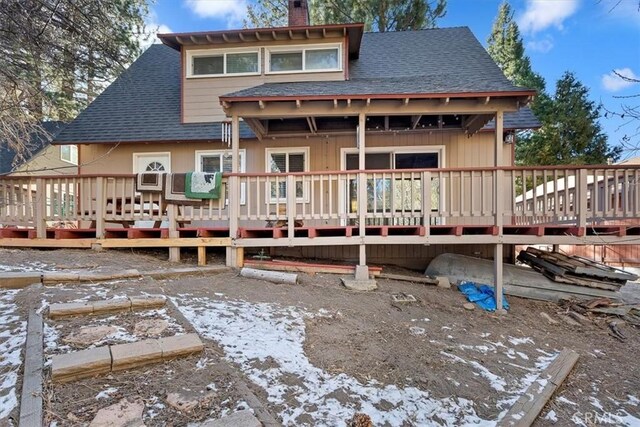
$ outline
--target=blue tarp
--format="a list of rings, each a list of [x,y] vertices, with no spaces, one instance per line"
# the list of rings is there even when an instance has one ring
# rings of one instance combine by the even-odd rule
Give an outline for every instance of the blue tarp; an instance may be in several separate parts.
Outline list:
[[[473,302],[486,311],[496,311],[495,293],[494,288],[485,284],[478,284],[474,282],[464,281],[458,285],[458,290],[467,296],[468,301]],[[503,293],[503,309],[507,310],[509,309],[509,305]]]

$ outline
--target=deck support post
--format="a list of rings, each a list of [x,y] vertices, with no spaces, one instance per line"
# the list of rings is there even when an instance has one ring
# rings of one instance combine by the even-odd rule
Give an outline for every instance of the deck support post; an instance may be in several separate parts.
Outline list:
[[[35,215],[34,215],[36,223],[35,225],[37,238],[42,239],[46,239],[46,230],[47,226],[46,222],[47,196],[46,186],[43,178],[36,178],[36,183]]]
[[[179,233],[177,229],[177,205],[173,204],[168,204],[167,207],[169,238],[175,238],[179,237]],[[181,255],[180,251],[180,247],[169,247],[169,262],[180,262]]]
[[[503,243],[495,244],[494,251],[494,275],[496,311],[498,313],[504,313],[503,307]]]
[[[238,235],[240,208],[240,188],[239,177],[235,174],[239,173],[239,157],[240,153],[239,146],[239,115],[232,115],[231,141],[232,157],[232,174],[228,180],[228,184],[229,204],[228,208],[229,216],[229,231],[232,241],[235,241]],[[230,267],[237,267],[239,258],[239,248],[232,246],[226,248],[226,265]]]
[[[358,204],[359,234],[360,238],[364,240],[366,229],[367,192],[365,152],[366,150],[365,133],[366,123],[366,116],[364,112],[359,113],[359,119],[357,139],[359,165],[358,182]],[[368,268],[366,264],[366,246],[364,243],[359,246],[359,263],[356,269],[355,280],[369,280]]]

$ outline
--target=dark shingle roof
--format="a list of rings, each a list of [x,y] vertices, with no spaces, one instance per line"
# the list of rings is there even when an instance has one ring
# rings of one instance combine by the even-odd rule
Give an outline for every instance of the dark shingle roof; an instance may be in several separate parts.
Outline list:
[[[515,112],[509,112],[504,114],[503,129],[506,130],[535,129],[541,127],[541,123],[530,108],[525,107]],[[482,130],[486,131],[495,129],[495,121],[491,120]]]
[[[400,94],[470,92],[494,92],[522,90],[509,82],[467,27],[400,32],[368,33],[364,35],[359,59],[350,61],[350,81],[267,84],[237,92],[232,95],[251,94],[274,96],[280,94],[295,95],[396,93]],[[163,45],[152,45],[85,110],[56,137],[54,143],[78,143],[210,140],[221,140],[221,123],[204,123],[182,124],[180,112],[180,52]],[[241,123],[241,138],[251,138],[255,135],[245,123]]]
[[[51,141],[64,127],[65,123],[61,121],[45,121],[40,124],[43,131],[33,132],[26,140],[24,146],[24,150],[20,155],[13,149],[4,144],[0,143],[0,174],[5,174],[11,172],[20,165],[28,161],[49,145]]]
[[[55,143],[78,143],[195,140],[221,140],[221,123],[181,124],[180,103],[180,53],[164,45],[152,45],[71,123],[55,139]],[[249,138],[254,136],[249,127],[241,123],[241,138]]]
[[[505,92],[522,91],[527,89],[515,86],[507,79],[479,42],[467,27],[376,33],[364,33],[359,59],[350,61],[350,81],[311,82],[291,83],[269,83],[231,93],[225,97],[263,97],[324,95],[409,94],[423,94]]]

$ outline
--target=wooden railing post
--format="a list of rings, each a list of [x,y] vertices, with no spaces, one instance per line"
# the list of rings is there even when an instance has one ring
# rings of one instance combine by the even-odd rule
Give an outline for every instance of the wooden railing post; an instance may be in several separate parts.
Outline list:
[[[422,174],[422,193],[423,225],[425,228],[425,236],[429,236],[430,232],[430,219],[432,207],[431,192],[432,185],[431,182],[431,172],[425,170]]]
[[[579,169],[579,184],[574,197],[578,200],[573,200],[577,207],[578,227],[582,228],[586,228],[587,221],[588,207],[588,171],[585,169]],[[597,201],[592,200],[592,209],[597,205],[593,204],[597,202]],[[596,177],[594,177],[594,186],[598,185]]]
[[[35,217],[36,227],[36,232],[37,238],[46,238],[46,211],[47,207],[46,205],[47,201],[46,186],[45,182],[43,178],[37,178],[36,181]]]
[[[104,237],[105,219],[106,200],[105,191],[105,182],[104,177],[101,176],[96,178],[96,205],[95,214],[96,234],[96,238],[100,239]],[[89,199],[89,204],[90,214],[93,213],[91,207],[91,202]]]
[[[286,178],[286,204],[287,224],[287,228],[288,238],[290,239],[294,238],[295,233],[294,230],[295,223],[296,205],[296,186],[295,177],[292,175],[288,175]]]
[[[498,229],[498,235],[501,236],[503,231],[504,215],[504,194],[503,190],[504,184],[504,171],[501,169],[496,169],[494,177],[495,181],[494,190],[495,221],[495,225]]]

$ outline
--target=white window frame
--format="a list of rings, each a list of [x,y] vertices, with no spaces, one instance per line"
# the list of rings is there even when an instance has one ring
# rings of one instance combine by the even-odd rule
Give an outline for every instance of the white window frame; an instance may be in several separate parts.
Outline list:
[[[261,48],[228,48],[226,49],[195,49],[187,50],[186,57],[186,78],[214,78],[225,77],[252,76],[261,75],[262,69]],[[258,63],[257,72],[241,73],[227,73],[227,54],[237,54],[240,53],[253,53],[257,54]],[[210,56],[223,56],[223,74],[207,74],[197,75],[193,74],[193,58],[200,57],[207,57]]]
[[[73,144],[68,144],[64,145],[60,145],[60,159],[61,161],[75,165],[78,165],[78,149],[77,145]],[[65,159],[63,156],[63,148],[65,147],[69,147],[70,151],[69,150],[70,155],[69,159]],[[74,152],[75,154],[75,162],[74,159]]]
[[[142,173],[146,171],[136,171],[137,169],[138,159],[142,157],[165,156],[168,158],[168,168],[163,173],[171,173],[171,166],[172,161],[171,156],[171,152],[138,152],[133,154],[133,161],[132,170],[135,173]]]
[[[417,154],[434,153],[438,153],[438,168],[443,168],[446,163],[446,151],[444,145],[430,145],[428,146],[398,146],[376,147],[365,147],[365,154],[376,153],[391,153],[393,162],[392,169],[395,169],[395,154],[400,154],[413,153]],[[347,215],[347,197],[348,191],[346,185],[341,185],[338,190],[340,202],[339,204],[340,214]],[[341,148],[340,153],[340,167],[342,171],[346,171],[346,160],[347,154],[359,154],[358,148]],[[440,206],[437,207],[438,211],[442,210],[446,199],[445,190],[445,186],[441,184],[440,191]],[[341,220],[342,225],[346,225],[346,220]]]
[[[265,58],[266,65],[265,74],[290,74],[311,73],[334,72],[339,72],[343,71],[343,56],[342,51],[343,47],[341,43],[323,44],[283,46],[266,47]],[[320,69],[306,70],[306,51],[311,50],[326,50],[329,49],[338,49],[338,67],[331,69]],[[271,71],[271,53],[296,53],[301,51],[302,57],[302,70]]]
[[[265,173],[272,173],[270,169],[270,156],[273,154],[287,154],[287,170],[289,161],[288,158],[289,154],[304,154],[304,172],[309,172],[310,150],[310,146],[304,147],[281,147],[265,148]],[[286,197],[271,197],[271,192],[270,183],[266,183],[265,189],[266,193],[266,198],[265,196],[266,203],[286,203]],[[296,203],[308,203],[310,199],[309,198],[310,189],[308,187],[308,183],[303,185],[303,197],[296,197]]]
[[[219,156],[232,155],[232,150],[195,150],[195,171],[202,172],[202,158],[205,156]],[[240,164],[239,173],[246,173],[246,149],[239,149],[240,159]],[[246,183],[241,183],[241,197],[240,204],[245,206],[246,202]],[[223,160],[221,157],[221,167]],[[228,205],[228,199],[227,202]]]

